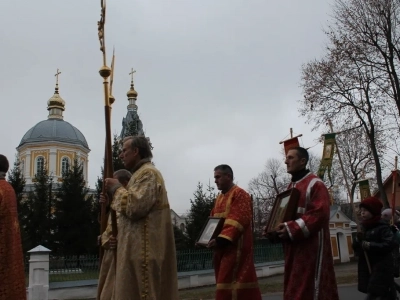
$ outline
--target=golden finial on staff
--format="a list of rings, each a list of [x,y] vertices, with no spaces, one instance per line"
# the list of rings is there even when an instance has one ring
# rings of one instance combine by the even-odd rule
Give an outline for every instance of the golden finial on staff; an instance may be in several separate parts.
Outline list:
[[[111,70],[107,65],[106,55],[105,38],[105,31],[106,9],[106,0],[101,0],[101,17],[99,22],[98,20],[98,36],[100,44],[100,51],[102,52],[103,56],[103,65],[99,72],[105,81],[104,82],[108,90],[108,84],[107,79],[110,75],[111,74]],[[109,105],[108,95],[106,101],[106,105]]]
[[[110,88],[109,92],[110,96],[109,97],[109,102],[111,106],[115,101],[115,98],[112,93],[113,89],[114,74],[115,64],[115,48],[113,48],[113,54],[111,63],[111,67],[110,84]]]
[[[101,0],[101,17],[99,22],[98,20],[98,35],[100,43],[100,51],[103,52],[103,59],[105,56],[105,41],[104,28],[105,24],[106,8],[106,2],[105,0]],[[103,64],[106,65],[106,60],[104,60]]]

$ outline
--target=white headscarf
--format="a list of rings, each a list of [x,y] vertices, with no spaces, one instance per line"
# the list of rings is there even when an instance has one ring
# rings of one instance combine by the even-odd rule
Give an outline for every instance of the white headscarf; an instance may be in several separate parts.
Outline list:
[[[388,209],[383,210],[381,214],[382,218],[383,219],[389,222],[392,217],[392,209],[390,208],[386,208]],[[396,210],[395,213],[394,217],[394,221],[395,223],[399,221],[400,216],[400,212]]]

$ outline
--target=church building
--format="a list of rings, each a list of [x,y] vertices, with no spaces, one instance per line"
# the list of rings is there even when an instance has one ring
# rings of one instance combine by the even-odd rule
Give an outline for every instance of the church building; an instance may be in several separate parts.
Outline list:
[[[128,100],[127,113],[126,117],[123,118],[122,123],[122,129],[120,134],[120,138],[122,139],[127,136],[144,135],[143,124],[138,114],[138,107],[136,103],[138,94],[134,88],[133,75],[136,71],[132,69],[130,74],[131,76],[131,85],[129,90],[127,93]]]
[[[17,148],[17,156],[20,162],[20,166],[26,181],[26,188],[29,189],[33,185],[37,171],[43,167],[46,168],[51,179],[55,183],[61,181],[63,172],[77,159],[82,164],[84,177],[87,186],[88,179],[88,155],[90,151],[88,144],[83,134],[75,127],[68,122],[64,120],[63,113],[65,109],[65,102],[59,94],[58,79],[59,73],[57,69],[56,79],[57,77],[54,95],[47,101],[48,119],[39,122],[26,132]]]

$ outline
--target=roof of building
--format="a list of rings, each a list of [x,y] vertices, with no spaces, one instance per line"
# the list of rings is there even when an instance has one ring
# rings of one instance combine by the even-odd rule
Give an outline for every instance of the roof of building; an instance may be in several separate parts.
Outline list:
[[[350,218],[343,212],[342,211],[341,207],[338,205],[334,204],[330,206],[330,215],[329,219],[332,219],[333,216],[340,212],[342,212],[343,216],[350,221],[352,221],[351,218]]]
[[[385,188],[388,184],[392,185],[393,183],[392,184],[393,178],[393,172],[394,171],[390,172],[389,176],[384,180],[383,185]],[[372,196],[377,197],[379,198],[380,194],[380,193],[379,189],[376,189],[372,194]],[[400,170],[396,170],[397,172],[397,178],[399,178],[400,176]]]
[[[21,141],[18,148],[24,145],[29,143],[46,142],[52,142],[57,141],[75,145],[79,145],[84,147],[89,150],[88,144],[83,134],[75,127],[69,123],[61,119],[48,119],[38,123],[26,132]]]

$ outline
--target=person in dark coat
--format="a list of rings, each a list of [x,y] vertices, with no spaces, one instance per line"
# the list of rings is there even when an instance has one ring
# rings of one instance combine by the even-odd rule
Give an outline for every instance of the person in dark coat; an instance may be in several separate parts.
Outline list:
[[[393,212],[392,208],[388,208],[383,210],[381,214],[381,218],[389,224],[393,234],[394,247],[392,251],[393,258],[394,262],[394,277],[399,279],[400,275],[400,253],[399,249],[400,243],[400,212],[396,210]],[[400,293],[400,285],[393,281],[393,285],[395,290]],[[393,224],[390,223],[393,222]]]
[[[360,209],[362,232],[357,233],[357,238],[353,245],[354,251],[359,255],[358,268],[358,291],[368,294],[366,300],[388,300],[392,298],[391,291],[393,280],[393,259],[392,255],[393,243],[393,234],[388,224],[381,219],[382,202],[377,197],[368,197],[361,202]],[[368,266],[368,260],[371,268],[371,273]]]

